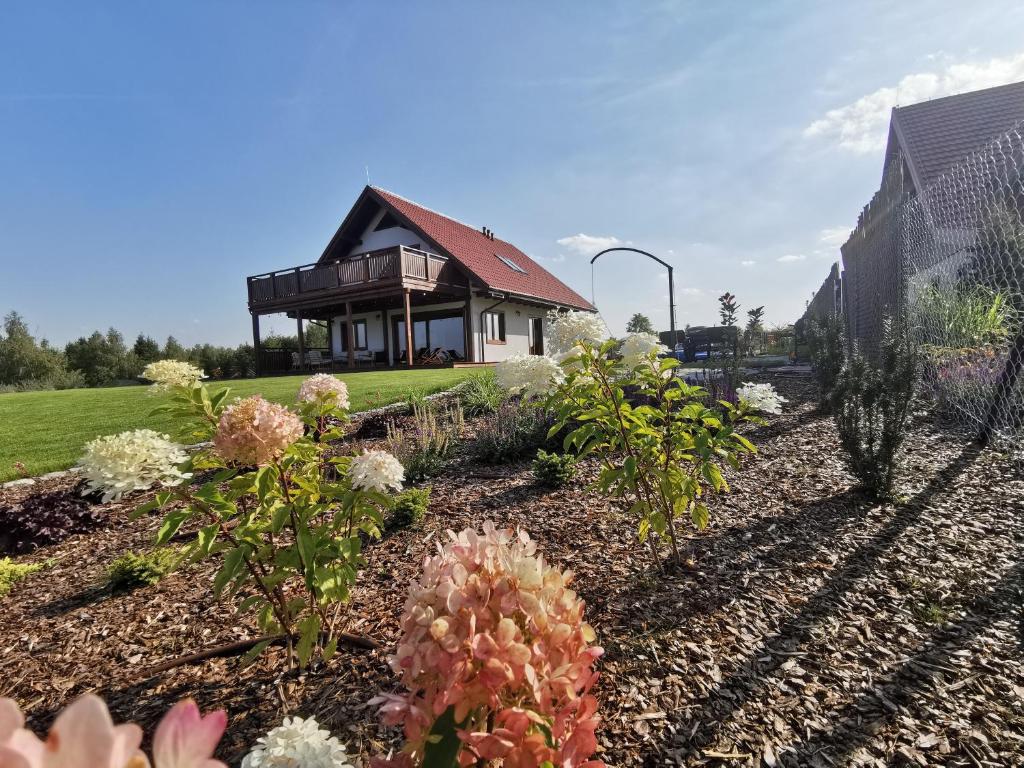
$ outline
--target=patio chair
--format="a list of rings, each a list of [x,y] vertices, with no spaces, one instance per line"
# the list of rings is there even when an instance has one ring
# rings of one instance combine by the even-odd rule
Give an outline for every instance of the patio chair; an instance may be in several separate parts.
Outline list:
[[[330,365],[330,361],[323,358],[322,353],[318,350],[313,350],[306,353],[306,361],[310,366],[312,368],[319,368],[326,365]]]
[[[302,367],[300,362],[300,358],[298,352],[291,352],[292,368],[295,369],[299,369]]]

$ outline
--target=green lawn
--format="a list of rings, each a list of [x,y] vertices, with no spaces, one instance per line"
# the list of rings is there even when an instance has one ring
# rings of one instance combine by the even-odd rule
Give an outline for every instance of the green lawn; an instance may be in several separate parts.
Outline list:
[[[76,463],[86,442],[97,436],[143,427],[174,434],[177,426],[168,414],[148,415],[154,407],[166,401],[165,396],[151,394],[147,386],[123,387],[0,394],[0,482],[19,477],[12,465],[21,461],[32,476],[67,468]],[[372,371],[338,375],[348,385],[352,410],[359,411],[403,400],[411,393],[429,394],[446,389],[475,373],[470,369]],[[259,393],[268,399],[287,404],[293,404],[303,375],[210,383],[212,390],[229,385],[232,397]]]

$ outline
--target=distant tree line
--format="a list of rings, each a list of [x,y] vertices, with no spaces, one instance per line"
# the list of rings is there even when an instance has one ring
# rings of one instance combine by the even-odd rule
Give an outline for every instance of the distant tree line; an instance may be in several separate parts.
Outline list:
[[[251,343],[230,347],[202,344],[186,347],[170,335],[162,345],[149,336],[140,333],[130,347],[120,332],[112,328],[105,333],[97,331],[67,344],[62,350],[53,346],[45,339],[36,340],[22,316],[12,311],[5,316],[0,334],[0,391],[109,386],[136,382],[146,364],[161,359],[173,359],[191,362],[201,368],[212,378],[238,378],[255,375],[255,356]],[[326,346],[326,329],[312,324],[307,333],[307,346]],[[264,342],[267,347],[297,347],[297,337],[270,336]]]

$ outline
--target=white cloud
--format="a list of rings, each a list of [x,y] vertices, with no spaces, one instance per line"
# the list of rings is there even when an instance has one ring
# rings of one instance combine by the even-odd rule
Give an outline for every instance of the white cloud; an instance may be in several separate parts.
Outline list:
[[[703,290],[699,288],[693,287],[685,287],[680,290],[683,295],[696,296],[703,295]]]
[[[778,262],[783,263],[792,263],[804,260],[807,257],[804,255],[789,254],[781,256],[777,260]]]
[[[580,255],[592,255],[604,249],[622,245],[624,242],[613,236],[594,236],[580,233],[572,236],[560,238],[556,242],[560,245]]]
[[[752,260],[744,260],[740,262],[742,266],[747,267],[752,266],[756,264],[756,261]]]
[[[1024,53],[1009,57],[992,59],[986,62],[950,64],[943,71],[908,74],[894,87],[883,87],[844,106],[830,110],[821,118],[812,122],[803,132],[805,137],[823,137],[837,139],[840,147],[859,153],[873,152],[884,148],[887,136],[887,127],[891,108],[898,105],[907,105],[935,98],[1014,82],[1024,79]]]
[[[846,242],[850,235],[851,231],[850,227],[841,226],[823,229],[819,234],[819,242],[824,246],[828,248],[839,248]]]

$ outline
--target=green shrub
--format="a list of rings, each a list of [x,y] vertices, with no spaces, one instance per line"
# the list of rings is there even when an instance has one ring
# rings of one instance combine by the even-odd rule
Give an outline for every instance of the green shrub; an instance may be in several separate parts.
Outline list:
[[[569,454],[560,455],[539,449],[532,466],[533,472],[539,483],[547,487],[554,488],[562,487],[575,478],[577,470],[575,457]]]
[[[836,387],[837,380],[844,364],[846,343],[843,317],[833,314],[822,321],[810,321],[807,331],[807,340],[819,389],[819,404],[823,409],[828,410]]]
[[[548,444],[548,431],[554,420],[545,409],[510,401],[504,404],[494,413],[487,416],[479,426],[476,439],[471,446],[472,457],[477,461],[488,464],[496,464],[516,460],[540,447]]]
[[[433,407],[413,404],[413,423],[410,429],[402,429],[393,421],[389,422],[387,430],[388,449],[403,465],[406,480],[412,482],[428,479],[440,473],[451,456],[461,436],[463,424],[461,411],[457,408],[436,411]]]
[[[832,406],[837,429],[851,470],[869,493],[880,499],[892,497],[899,452],[906,436],[906,423],[914,393],[917,363],[916,349],[904,328],[887,318],[884,323],[877,363],[871,362],[857,350],[851,351],[838,377],[832,399]]]
[[[182,557],[175,548],[163,547],[147,553],[137,554],[130,551],[115,559],[107,568],[108,586],[114,591],[127,591],[138,587],[155,585],[168,573],[175,569]]]
[[[488,370],[467,380],[459,389],[459,398],[463,413],[466,417],[471,418],[495,413],[506,399],[507,394],[498,383],[493,371]]]
[[[397,495],[389,519],[389,528],[419,527],[422,523],[428,510],[431,492],[431,487],[427,486],[423,488],[409,488]]]
[[[22,564],[16,563],[7,557],[0,558],[0,599],[9,593],[16,582],[39,570],[43,567],[41,564]]]

